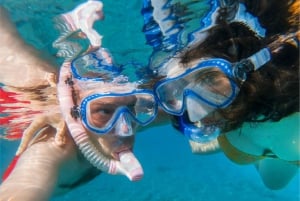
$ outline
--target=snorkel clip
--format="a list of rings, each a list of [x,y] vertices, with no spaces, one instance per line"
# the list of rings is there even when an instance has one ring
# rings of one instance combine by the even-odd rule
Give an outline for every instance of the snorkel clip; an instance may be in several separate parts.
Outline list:
[[[72,77],[68,77],[65,81],[65,85],[66,84],[70,86],[73,86],[74,84],[73,79],[72,81]]]
[[[76,118],[80,118],[80,109],[78,105],[74,105],[71,109],[70,113],[72,117],[76,120],[78,119]]]
[[[233,70],[234,77],[238,79],[239,81],[243,83],[247,78],[247,74],[248,76],[249,72],[254,71],[255,68],[253,64],[250,60],[246,59],[244,59],[234,65]]]
[[[270,48],[263,48],[251,56],[245,59],[243,59],[239,62],[234,65],[233,68],[233,74],[235,78],[236,78],[243,83],[247,78],[247,76],[249,73],[257,70],[263,66],[268,62],[271,60],[271,53],[269,49]]]
[[[71,77],[67,77],[65,81],[65,85],[66,83],[72,90],[71,89],[72,94],[72,98],[74,105],[70,110],[71,117],[75,119],[76,121],[79,117],[80,119],[80,109],[78,105],[76,103],[76,96],[74,88],[74,81],[72,79],[72,75]]]

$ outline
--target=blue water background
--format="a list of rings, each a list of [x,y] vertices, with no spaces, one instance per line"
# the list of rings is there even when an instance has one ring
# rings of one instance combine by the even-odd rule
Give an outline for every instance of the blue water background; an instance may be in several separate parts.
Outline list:
[[[219,200],[228,201],[299,201],[299,187],[300,175],[296,176],[286,188],[275,191],[267,189],[263,184],[253,165],[242,166],[232,163],[222,153],[210,155],[193,155],[185,138],[177,132],[169,125],[154,128],[138,133],[134,151],[144,168],[144,178],[138,182],[131,182],[124,176],[114,176],[103,174],[87,184],[59,197],[51,199],[51,201],[97,201],[101,200],[114,201],[198,201],[215,201]],[[147,46],[141,29],[143,23],[140,11],[142,4],[142,0],[121,0],[117,1],[103,0],[105,6],[104,9],[106,17],[104,21],[96,23],[97,30],[103,35],[103,46],[110,49],[117,63],[122,64],[132,61],[146,64],[152,49]],[[41,51],[54,55],[56,51],[51,45],[57,36],[57,32],[53,28],[52,17],[71,9],[83,1],[43,0],[0,0],[1,5],[5,6],[10,12],[23,38]],[[0,173],[2,174],[15,152],[18,142],[0,140]]]

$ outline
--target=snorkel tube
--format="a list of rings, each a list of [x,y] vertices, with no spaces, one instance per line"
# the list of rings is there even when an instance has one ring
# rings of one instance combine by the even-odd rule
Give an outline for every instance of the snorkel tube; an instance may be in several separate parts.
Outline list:
[[[70,111],[70,106],[74,105],[73,101],[72,92],[69,83],[71,77],[70,68],[70,62],[66,60],[63,64],[60,71],[59,81],[57,87],[58,93],[58,97],[60,104],[61,111],[65,120],[72,137],[86,159],[94,166],[100,170],[107,173],[112,174],[121,174],[126,176],[132,181],[136,181],[142,178],[143,172],[141,165],[135,157],[132,152],[128,151],[120,153],[120,161],[110,159],[103,155],[95,146],[89,137],[81,123],[80,119],[73,118]]]

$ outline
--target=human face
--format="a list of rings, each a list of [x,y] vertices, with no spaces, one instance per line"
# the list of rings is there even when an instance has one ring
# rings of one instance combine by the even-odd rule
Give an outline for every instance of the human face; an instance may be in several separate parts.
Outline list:
[[[233,101],[237,94],[238,88],[231,78],[232,77],[232,64],[223,59],[208,59],[206,60],[200,60],[198,64],[187,69],[180,75],[162,80],[155,85],[155,94],[158,100],[165,111],[173,115],[181,115],[186,111],[187,111],[191,120],[195,121],[199,120],[217,108],[223,108],[228,106]]]
[[[251,56],[236,63],[232,63],[224,59],[218,58],[198,59],[198,62],[193,61],[191,66],[188,63],[186,69],[176,65],[173,67],[178,69],[176,77],[169,76],[157,83],[154,90],[159,102],[165,111],[173,115],[182,115],[187,110],[190,120],[194,122],[200,120],[213,111],[220,108],[225,108],[233,102],[238,94],[239,90],[238,84],[236,83],[237,79],[241,83],[245,81],[249,72],[257,70],[271,59],[270,49],[264,48]],[[174,61],[167,64],[166,68],[171,68],[167,65],[174,65]]]
[[[111,133],[113,133],[120,136],[133,135],[134,128],[138,125],[145,125],[149,123],[156,117],[157,109],[156,102],[154,96],[150,91],[144,90],[135,90],[128,93],[110,93],[106,94],[100,93],[94,93],[84,98],[81,102],[80,106],[80,110],[82,122],[86,128],[95,133],[101,135]]]

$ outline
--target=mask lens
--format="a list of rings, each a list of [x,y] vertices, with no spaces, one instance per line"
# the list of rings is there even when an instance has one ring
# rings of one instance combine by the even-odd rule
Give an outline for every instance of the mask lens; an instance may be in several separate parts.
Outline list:
[[[130,118],[130,116],[126,114],[121,114],[116,122],[114,128],[115,128],[114,133],[120,136],[129,136],[133,135],[134,132],[132,128],[133,128],[131,122],[133,121]]]
[[[180,114],[183,105],[183,92],[188,83],[183,79],[173,79],[163,83],[157,87],[156,92],[158,98],[162,104],[162,105],[167,111],[171,113]]]
[[[140,93],[142,94],[135,94],[136,101],[134,106],[135,107],[131,108],[131,114],[134,116],[138,123],[143,125],[146,124],[154,118],[156,114],[157,107],[155,99],[153,95],[147,94],[146,93],[144,94]]]
[[[198,73],[194,73],[194,77],[189,78],[193,81],[185,88],[193,92],[198,96],[205,102],[210,105],[214,107],[219,108],[226,104],[230,98],[233,94],[233,88],[232,88],[230,79],[220,70],[217,68],[210,68],[210,69],[202,71]]]
[[[122,121],[122,123],[132,121],[138,124],[144,125],[148,123],[153,120],[157,112],[156,104],[153,95],[148,93],[133,93],[135,94],[119,95],[101,95],[97,94],[88,97],[83,100],[81,105],[82,117],[83,122],[87,128],[97,133],[102,134],[106,133],[115,126],[116,122],[121,118],[126,119],[126,121]]]
[[[159,84],[156,88],[156,93],[160,102],[165,110],[171,114],[176,115],[181,115],[184,111],[184,107],[183,103],[187,96],[194,96],[193,99],[197,99],[201,100],[201,102],[214,108],[221,108],[226,106],[233,100],[235,91],[234,91],[232,82],[231,81],[218,66],[199,66],[191,71],[181,75],[175,78],[171,78],[167,79]],[[195,107],[194,110],[198,110]]]
[[[188,115],[189,119],[191,122],[195,122],[200,120],[215,109],[204,103],[200,100],[196,98],[194,97],[196,96],[188,96],[186,99],[186,108]]]

